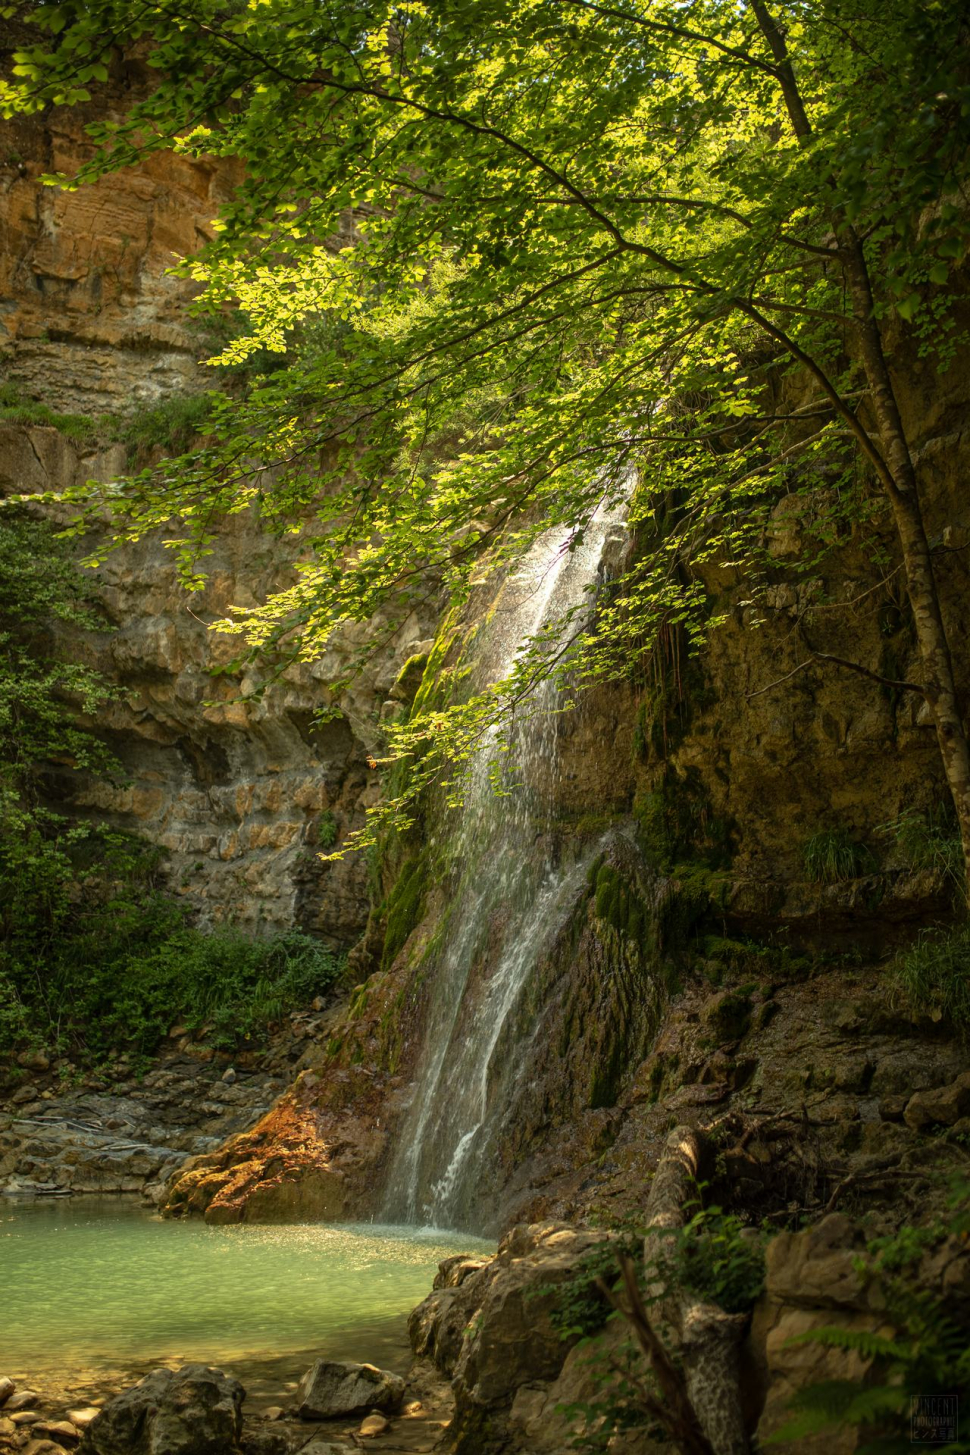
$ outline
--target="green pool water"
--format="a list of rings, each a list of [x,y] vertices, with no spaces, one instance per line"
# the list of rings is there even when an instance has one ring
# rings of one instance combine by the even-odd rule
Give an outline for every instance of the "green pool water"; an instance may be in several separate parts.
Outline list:
[[[430,1289],[438,1261],[456,1252],[492,1251],[494,1246],[474,1237],[406,1227],[309,1225],[208,1227],[199,1222],[167,1222],[126,1204],[107,1199],[16,1202],[0,1198],[0,1374],[133,1373],[162,1362],[200,1361],[230,1367],[241,1376],[262,1368],[272,1385],[299,1374],[315,1356],[367,1360],[399,1368],[407,1361],[406,1322],[408,1312]]]

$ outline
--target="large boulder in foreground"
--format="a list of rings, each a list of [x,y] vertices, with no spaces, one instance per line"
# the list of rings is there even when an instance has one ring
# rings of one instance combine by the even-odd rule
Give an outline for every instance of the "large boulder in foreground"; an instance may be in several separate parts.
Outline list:
[[[311,1420],[365,1414],[375,1409],[386,1412],[395,1410],[401,1403],[406,1383],[400,1376],[372,1365],[318,1359],[301,1381],[297,1398],[300,1418]]]
[[[237,1450],[242,1429],[241,1407],[246,1394],[241,1383],[221,1371],[196,1363],[177,1370],[157,1369],[109,1403],[92,1422],[83,1437],[78,1455],[230,1455]]]

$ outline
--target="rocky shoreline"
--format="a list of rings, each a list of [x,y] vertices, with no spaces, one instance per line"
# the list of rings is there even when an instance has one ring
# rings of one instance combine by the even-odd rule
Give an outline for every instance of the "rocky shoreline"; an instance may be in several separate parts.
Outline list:
[[[168,1179],[188,1157],[208,1154],[261,1119],[291,1082],[308,1051],[316,1046],[326,1021],[326,1008],[321,1000],[314,1007],[294,1012],[273,1032],[263,1050],[237,1049],[233,1054],[207,1045],[204,1029],[194,1033],[181,1026],[173,1027],[165,1044],[147,1068],[122,1053],[89,1070],[38,1050],[23,1052],[12,1066],[0,1072],[0,1195],[135,1194],[157,1206]]]
[[[570,1455],[583,1419],[574,1412],[599,1395],[603,1359],[616,1352],[627,1332],[623,1320],[610,1321],[585,1341],[554,1317],[565,1284],[573,1284],[591,1252],[613,1234],[552,1222],[513,1227],[492,1257],[458,1255],[442,1260],[431,1294],[410,1314],[409,1333],[414,1359],[406,1376],[364,1364],[317,1359],[301,1380],[264,1380],[251,1399],[234,1373],[196,1364],[153,1369],[131,1388],[90,1379],[56,1388],[32,1384],[19,1373],[0,1382],[0,1452],[32,1455],[270,1455],[352,1455],[363,1447],[389,1455],[416,1455],[437,1450],[469,1455],[498,1451],[521,1455]],[[762,1444],[786,1422],[793,1393],[809,1384],[846,1376],[843,1351],[805,1340],[817,1329],[887,1331],[887,1305],[878,1281],[866,1267],[866,1243],[856,1223],[839,1213],[798,1232],[780,1233],[767,1244],[765,1284],[744,1329],[740,1368],[741,1391],[750,1437]],[[927,1246],[919,1268],[920,1287],[936,1293],[958,1325],[970,1326],[970,1245],[952,1236]],[[630,1455],[655,1447],[639,1432],[611,1442],[611,1455]],[[850,1373],[862,1388],[878,1373],[878,1359],[857,1352]],[[787,1439],[776,1445],[781,1455],[803,1455],[815,1445]],[[849,1432],[832,1449],[854,1449]]]
[[[0,1451],[29,1455],[61,1455],[78,1450],[81,1455],[116,1455],[145,1449],[172,1455],[295,1455],[351,1455],[363,1445],[388,1455],[422,1455],[435,1449],[453,1414],[453,1402],[448,1385],[423,1366],[416,1367],[407,1378],[371,1366],[318,1360],[302,1381],[265,1382],[254,1400],[233,1373],[198,1365],[156,1367],[137,1382],[95,1376],[75,1381],[55,1382],[18,1373],[0,1377]],[[171,1429],[171,1421],[153,1444],[150,1425],[180,1412],[181,1429]]]

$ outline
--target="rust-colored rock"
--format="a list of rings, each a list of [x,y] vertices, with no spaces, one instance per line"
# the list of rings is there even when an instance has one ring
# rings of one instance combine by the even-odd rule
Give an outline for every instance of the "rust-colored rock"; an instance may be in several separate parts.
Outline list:
[[[161,1211],[167,1216],[203,1215],[207,1223],[332,1221],[371,1210],[376,1190],[371,1172],[385,1149],[385,1135],[377,1125],[377,1115],[363,1116],[361,1109],[378,1101],[379,1089],[367,1074],[333,1071],[326,1105],[311,1100],[311,1092],[301,1080],[249,1131],[236,1136],[216,1151],[189,1159],[171,1180]]]

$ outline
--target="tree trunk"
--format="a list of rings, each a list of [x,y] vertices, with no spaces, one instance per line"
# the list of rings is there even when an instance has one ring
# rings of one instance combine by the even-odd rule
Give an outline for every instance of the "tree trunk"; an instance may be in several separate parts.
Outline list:
[[[863,244],[841,210],[832,219],[861,345],[861,353],[883,456],[875,455],[876,471],[893,508],[923,667],[925,697],[934,722],[946,778],[953,799],[963,847],[965,899],[970,903],[970,746],[961,713],[949,647],[919,499],[918,482],[883,347]],[[789,57],[785,37],[764,0],[748,0],[770,49],[793,131],[802,144],[808,143],[812,129]]]
[[[745,1315],[733,1315],[685,1291],[678,1296],[672,1314],[682,1358],[686,1391],[698,1423],[714,1455],[748,1455],[749,1443],[741,1408],[739,1370],[740,1345],[747,1321]],[[699,1176],[710,1149],[706,1138],[695,1130],[680,1125],[670,1133],[651,1185],[646,1209],[648,1230],[645,1240],[645,1257],[649,1265],[659,1238],[682,1227],[690,1214],[700,1208]]]
[[[961,711],[950,649],[943,620],[934,570],[919,498],[918,482],[883,349],[863,247],[852,232],[844,234],[847,278],[861,341],[861,352],[878,431],[881,438],[886,469],[881,481],[893,509],[923,668],[923,690],[934,723],[946,777],[953,800],[962,841],[965,872],[965,895],[970,885],[970,747]]]

